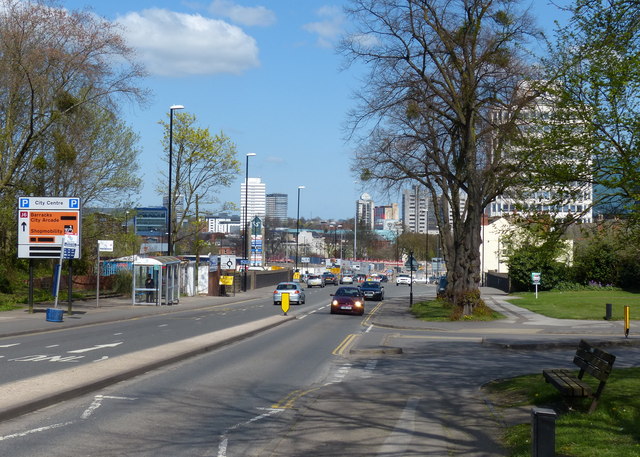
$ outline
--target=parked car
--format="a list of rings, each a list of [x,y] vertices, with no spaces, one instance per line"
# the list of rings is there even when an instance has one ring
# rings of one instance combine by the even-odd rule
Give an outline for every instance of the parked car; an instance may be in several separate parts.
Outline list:
[[[309,275],[306,282],[308,288],[317,287],[323,287],[325,286],[325,282],[323,277],[318,275]]]
[[[325,282],[325,284],[331,284],[338,285],[338,279],[336,275],[330,272],[326,272],[322,274],[322,276]]]
[[[396,278],[396,286],[400,285],[401,284],[411,285],[411,279],[410,275],[404,274],[399,274]]]
[[[367,281],[362,283],[360,287],[365,299],[370,299],[379,301],[383,300],[384,296],[384,287],[381,286],[380,282],[376,281]]]
[[[437,297],[441,297],[443,296],[447,286],[448,282],[446,276],[442,276],[439,280],[437,288]]]
[[[353,284],[354,281],[353,276],[349,275],[343,275],[340,280],[340,284]]]
[[[359,287],[343,286],[336,290],[335,294],[330,294],[333,298],[330,305],[330,314],[343,313],[360,315],[364,315],[364,297]]]
[[[413,279],[413,283],[416,284],[427,284],[428,282],[427,278],[426,276],[422,276],[420,277],[414,277]]]
[[[291,282],[280,282],[276,287],[273,293],[273,299],[274,305],[280,305],[282,301],[282,293],[289,293],[289,298],[290,304],[297,304],[297,305],[305,303],[305,294],[299,283]]]

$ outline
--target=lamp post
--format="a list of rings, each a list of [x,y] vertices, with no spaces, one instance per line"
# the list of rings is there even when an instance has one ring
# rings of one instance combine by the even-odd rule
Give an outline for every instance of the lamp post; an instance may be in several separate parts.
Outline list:
[[[295,272],[298,272],[299,246],[299,231],[300,197],[301,190],[305,188],[305,186],[298,186],[297,191],[297,207],[296,230],[296,242],[295,265]]]
[[[247,153],[246,156],[245,183],[245,194],[244,217],[244,227],[243,246],[243,250],[245,262],[248,262],[247,249],[248,214],[248,179],[249,161],[249,157],[256,156],[256,153]],[[242,266],[244,270],[243,277],[243,291],[246,292],[247,288],[247,273],[248,263]]]
[[[169,186],[168,191],[169,191],[167,207],[167,215],[168,219],[167,224],[168,229],[167,230],[168,234],[167,239],[167,255],[172,256],[172,170],[173,130],[173,110],[184,109],[184,106],[180,105],[172,105],[170,109],[169,143]]]

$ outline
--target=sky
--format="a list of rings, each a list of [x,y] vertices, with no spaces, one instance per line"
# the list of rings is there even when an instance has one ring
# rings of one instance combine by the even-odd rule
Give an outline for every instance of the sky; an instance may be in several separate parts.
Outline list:
[[[373,196],[375,206],[400,202],[400,196],[383,195],[360,183],[351,171],[354,145],[346,140],[345,124],[348,111],[356,106],[352,95],[360,86],[365,73],[361,66],[344,70],[344,57],[336,53],[335,46],[348,25],[342,9],[347,0],[61,0],[61,5],[69,10],[89,9],[100,16],[123,26],[123,35],[151,75],[142,84],[152,92],[150,102],[144,107],[126,105],[122,107],[123,120],[140,136],[140,160],[144,187],[137,202],[139,206],[161,206],[163,197],[156,192],[158,185],[169,185],[160,173],[165,167],[161,142],[163,134],[159,121],[168,120],[169,106],[184,105],[185,111],[198,117],[198,127],[209,128],[212,134],[223,132],[236,144],[241,170],[237,179],[229,188],[219,188],[218,203],[207,209],[215,211],[228,201],[240,206],[240,186],[245,176],[246,153],[257,154],[249,158],[249,177],[261,177],[267,192],[289,194],[289,217],[296,217],[298,186],[304,186],[300,200],[300,217],[330,220],[353,218],[356,198],[365,191]],[[545,28],[562,16],[550,0],[532,0],[532,10]]]

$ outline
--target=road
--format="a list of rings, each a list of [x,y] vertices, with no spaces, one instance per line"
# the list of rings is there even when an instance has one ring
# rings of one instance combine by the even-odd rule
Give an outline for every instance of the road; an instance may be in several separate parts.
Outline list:
[[[370,302],[365,317],[330,315],[328,308],[329,288],[311,290],[296,319],[231,345],[149,373],[0,424],[0,454],[16,456],[218,456],[441,456],[445,455],[496,456],[504,454],[497,441],[502,419],[478,390],[483,383],[493,379],[534,372],[552,366],[566,366],[573,350],[510,351],[480,345],[476,334],[410,331],[370,327],[368,321],[376,305]],[[139,320],[146,332],[171,334],[186,322],[198,330],[201,321],[248,318],[275,311],[269,300],[248,302],[224,313],[219,310]],[[617,349],[619,367],[640,364],[640,352],[635,348]],[[133,328],[117,336],[124,342],[118,346],[87,351],[93,358],[129,347],[129,334],[137,332]],[[403,347],[401,354],[357,350],[358,343],[367,348],[380,344]],[[387,287],[387,302],[408,294],[408,288]],[[105,339],[106,334],[68,347],[92,347]],[[418,294],[432,293],[433,286],[420,286]],[[58,333],[70,341],[77,329]],[[30,365],[55,363],[33,361]],[[3,361],[2,366],[21,363]],[[90,328],[96,332],[102,325]]]
[[[0,425],[0,447],[3,455],[10,453],[17,455],[119,455],[112,447],[120,440],[98,443],[96,434],[90,439],[75,438],[85,436],[78,429],[84,429],[92,420],[73,421],[79,408],[81,418],[114,421],[116,429],[124,425],[126,430],[138,430],[142,442],[159,433],[153,441],[168,433],[174,435],[177,423],[182,431],[194,430],[194,422],[207,423],[223,432],[240,411],[254,412],[277,405],[275,411],[290,410],[291,396],[296,400],[301,387],[312,385],[331,377],[340,353],[333,351],[349,336],[362,331],[362,318],[353,316],[331,316],[328,311],[329,295],[336,287],[329,286],[323,289],[307,290],[307,304],[294,307],[300,317],[291,323],[225,349],[114,386],[115,393],[100,393],[101,397],[82,397]],[[272,303],[269,296],[265,298],[235,305],[120,322],[10,338],[2,341],[2,381],[21,379],[64,367],[69,364],[86,365],[90,371],[90,364],[138,350],[173,341],[177,344],[184,338],[280,312]],[[134,392],[125,394],[116,392],[130,382]],[[64,446],[56,444],[54,452],[47,444],[49,439],[59,440]],[[122,417],[122,403],[135,410]],[[172,449],[164,455],[183,455],[187,451]],[[141,427],[146,421],[140,417],[152,418],[148,432]],[[144,449],[139,445],[135,445],[125,454],[132,455],[132,449]],[[52,410],[59,419],[49,423]],[[172,412],[158,415],[156,408]],[[206,419],[214,411],[215,420]],[[44,413],[46,425],[40,425]],[[167,431],[163,431],[162,423],[166,423]],[[201,411],[193,403],[204,407]],[[113,419],[108,413],[112,407]]]

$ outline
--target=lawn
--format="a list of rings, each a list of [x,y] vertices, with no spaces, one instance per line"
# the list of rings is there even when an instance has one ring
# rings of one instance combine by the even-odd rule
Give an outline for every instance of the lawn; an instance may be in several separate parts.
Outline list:
[[[640,294],[616,290],[586,290],[584,291],[569,291],[557,292],[551,291],[539,292],[537,300],[534,292],[523,292],[515,294],[507,300],[515,305],[552,318],[571,319],[602,320],[606,313],[606,303],[612,304],[612,320],[622,320],[624,306],[629,304],[631,319],[640,319]]]
[[[564,409],[561,396],[555,389],[545,382],[541,374],[523,376],[506,380],[495,381],[484,386],[485,391],[499,410],[515,407],[529,406],[550,407],[560,413],[556,423],[556,452],[558,456],[573,457],[638,457],[640,453],[640,368],[613,369],[596,410],[592,415],[585,412],[588,407],[589,400],[575,410]],[[531,423],[508,426],[504,440],[511,457],[522,457],[529,456],[531,451]]]
[[[454,309],[451,305],[440,299],[436,300],[417,302],[412,305],[411,312],[419,319],[427,321],[446,321],[457,320],[461,318],[472,321],[490,321],[505,318],[500,313],[496,312],[485,306],[475,308],[473,315],[463,317],[459,315],[459,310]]]

